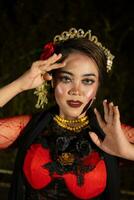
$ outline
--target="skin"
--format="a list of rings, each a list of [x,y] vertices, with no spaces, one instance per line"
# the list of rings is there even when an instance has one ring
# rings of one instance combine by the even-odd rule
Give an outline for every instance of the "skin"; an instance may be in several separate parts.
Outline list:
[[[103,141],[93,132],[90,132],[89,134],[94,143],[101,149],[106,152],[112,155],[120,157],[131,160],[134,160],[134,145],[130,143],[127,139],[125,134],[124,133],[122,127],[121,129],[120,115],[119,111],[118,106],[114,106],[113,102],[109,103],[105,100],[103,101],[104,113],[104,120],[101,116],[97,109],[94,110],[98,121],[100,126],[106,135]]]
[[[64,62],[60,63],[56,63],[61,57],[63,55],[59,54],[55,54],[46,60],[41,60],[34,62],[33,63],[30,69],[27,70],[24,74],[14,81],[10,83],[4,87],[0,89],[0,107],[2,107],[14,97],[18,94],[24,91],[28,90],[33,89],[41,85],[44,81],[45,80],[51,80],[52,78],[47,72],[51,71],[51,70],[59,68],[64,67],[65,63]]]
[[[60,69],[57,74],[55,82],[55,97],[56,101],[59,106],[60,110],[60,116],[66,119],[71,119],[78,118],[85,115],[85,111],[83,114],[82,112],[84,108],[89,102],[91,100],[96,96],[97,91],[99,83],[99,78],[98,69],[97,65],[94,60],[93,60],[86,55],[76,52],[78,53],[73,53],[68,56],[65,60],[65,64],[64,68]],[[69,100],[79,101],[83,103],[82,104],[81,106],[77,108],[73,108],[68,105],[67,102]]]

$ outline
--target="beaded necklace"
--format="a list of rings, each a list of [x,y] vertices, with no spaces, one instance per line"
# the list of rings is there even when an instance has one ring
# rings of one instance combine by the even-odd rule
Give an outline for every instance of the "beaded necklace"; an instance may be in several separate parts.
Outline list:
[[[88,117],[86,116],[76,119],[72,119],[72,120],[65,119],[57,115],[55,115],[54,120],[59,126],[70,131],[75,132],[80,132],[82,128],[86,127],[89,123]]]

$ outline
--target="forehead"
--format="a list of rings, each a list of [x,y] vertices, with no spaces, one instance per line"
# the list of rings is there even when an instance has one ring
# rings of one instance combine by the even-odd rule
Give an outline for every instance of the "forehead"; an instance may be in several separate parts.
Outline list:
[[[95,73],[96,76],[98,76],[98,67],[96,63],[93,59],[82,53],[76,52],[77,53],[72,53],[64,60],[65,64],[65,67],[61,69],[62,72],[62,70],[66,71],[66,70],[73,73],[77,73],[78,75],[78,73],[82,74],[89,73]]]

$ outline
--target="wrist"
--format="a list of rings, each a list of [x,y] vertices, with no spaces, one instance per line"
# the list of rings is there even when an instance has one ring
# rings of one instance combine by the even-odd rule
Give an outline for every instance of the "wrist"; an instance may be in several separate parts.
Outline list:
[[[13,86],[16,93],[17,94],[18,94],[24,91],[23,84],[22,84],[20,79],[17,79],[11,83]]]
[[[18,93],[20,93],[24,91],[28,90],[27,83],[28,79],[27,76],[28,72],[27,70],[24,74],[17,79],[15,80],[17,87]]]
[[[126,143],[128,144],[126,144],[123,152],[121,154],[120,152],[120,157],[125,158],[123,159],[133,160],[134,162],[134,145],[128,142]]]
[[[127,153],[126,158],[130,160],[133,160],[134,162],[134,145],[130,143],[129,144],[127,149]]]

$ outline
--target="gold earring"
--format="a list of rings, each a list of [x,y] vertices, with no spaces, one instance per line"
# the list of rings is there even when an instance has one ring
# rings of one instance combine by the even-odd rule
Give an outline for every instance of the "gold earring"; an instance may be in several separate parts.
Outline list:
[[[40,108],[44,109],[42,108],[44,108],[44,104],[47,104],[48,102],[47,96],[48,92],[48,85],[47,81],[43,81],[45,82],[40,86],[37,88],[36,89],[34,92],[34,94],[38,96],[38,99],[36,104],[35,107],[39,109]]]

